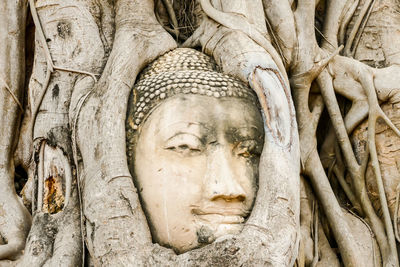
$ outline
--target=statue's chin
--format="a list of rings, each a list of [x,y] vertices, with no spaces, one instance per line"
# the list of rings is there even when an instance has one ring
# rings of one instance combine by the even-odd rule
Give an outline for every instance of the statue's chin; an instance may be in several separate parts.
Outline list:
[[[174,239],[169,242],[164,242],[160,241],[159,243],[167,247],[169,247],[179,254],[213,243],[215,240],[226,237],[239,234],[243,228],[243,223],[206,223],[197,223],[196,228]]]
[[[213,235],[213,239],[212,242],[218,239],[222,239],[221,238],[230,236],[234,235],[238,235],[242,230],[244,225],[241,223],[239,224],[220,224],[217,226],[215,231]]]

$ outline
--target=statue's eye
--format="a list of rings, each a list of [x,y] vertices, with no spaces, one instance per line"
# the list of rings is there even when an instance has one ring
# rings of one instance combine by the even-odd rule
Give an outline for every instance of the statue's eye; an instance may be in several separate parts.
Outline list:
[[[248,158],[259,157],[261,153],[258,148],[257,143],[255,140],[246,140],[238,143],[235,148],[236,151],[235,151],[237,155],[244,158]]]
[[[165,149],[186,155],[194,155],[200,153],[202,150],[202,143],[198,137],[191,134],[178,134],[168,139],[164,147]]]
[[[252,155],[249,151],[245,151],[238,154],[238,155],[242,157],[247,158],[251,157]]]
[[[188,145],[189,144],[179,144],[181,145],[171,146],[166,147],[167,150],[169,150],[173,151],[187,155],[191,155],[196,154],[201,152],[201,149],[197,147]]]

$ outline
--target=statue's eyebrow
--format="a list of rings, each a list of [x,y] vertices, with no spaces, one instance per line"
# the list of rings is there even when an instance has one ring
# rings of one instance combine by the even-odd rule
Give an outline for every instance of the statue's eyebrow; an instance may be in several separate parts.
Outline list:
[[[233,136],[231,137],[237,138],[238,136],[241,138],[246,138],[257,139],[261,137],[262,137],[263,133],[258,129],[260,128],[253,125],[248,125],[250,126],[234,127],[230,128],[228,131],[229,134]]]
[[[180,122],[176,122],[165,127],[159,129],[157,132],[162,134],[164,140],[166,140],[178,134],[187,133],[192,134],[196,136],[200,139],[202,140],[205,135],[210,132],[210,127],[203,123],[197,122],[191,122],[184,121]]]

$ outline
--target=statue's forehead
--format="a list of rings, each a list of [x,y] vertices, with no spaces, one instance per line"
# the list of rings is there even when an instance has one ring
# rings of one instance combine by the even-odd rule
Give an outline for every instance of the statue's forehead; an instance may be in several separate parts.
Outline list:
[[[254,129],[254,131],[262,132],[262,118],[258,109],[251,102],[238,98],[222,98],[217,99],[211,97],[195,95],[184,95],[180,96],[175,96],[167,100],[156,108],[149,116],[145,124],[152,124],[153,131],[156,133],[167,133],[173,131],[177,131],[185,129],[199,134],[199,135],[215,131],[219,129],[226,132],[238,133],[243,132],[244,128]]]

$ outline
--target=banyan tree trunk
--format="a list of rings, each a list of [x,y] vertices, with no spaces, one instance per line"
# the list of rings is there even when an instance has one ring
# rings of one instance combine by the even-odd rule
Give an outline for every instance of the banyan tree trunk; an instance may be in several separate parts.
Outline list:
[[[383,110],[396,126],[400,126],[398,110],[399,93],[397,39],[398,3],[393,0],[376,1],[370,0],[353,1],[209,0],[174,1],[132,0],[101,1],[97,0],[5,0],[0,5],[0,171],[0,264],[27,266],[78,266],[83,264],[99,266],[150,266],[154,265],[187,266],[292,266],[299,254],[299,265],[311,263],[357,266],[365,265],[370,251],[378,243],[383,265],[399,265],[390,223],[394,221],[397,236],[399,193],[398,184],[400,162],[398,158],[399,145],[394,126],[378,121],[376,143],[385,192],[380,192],[375,159],[364,176],[362,162],[366,159],[364,144],[371,141],[370,122],[379,110],[374,104],[383,103]],[[262,107],[265,132],[264,152],[261,156],[259,188],[253,210],[240,234],[179,255],[152,242],[150,230],[127,165],[125,131],[126,110],[129,94],[140,71],[154,59],[179,46],[194,47],[214,58],[224,73],[238,77],[255,91]],[[333,167],[342,189],[362,220],[357,220],[341,207],[342,202],[327,170],[327,163],[322,160],[324,152],[338,160],[343,156],[342,169]],[[22,193],[23,205],[14,188],[14,169],[18,165],[24,168],[29,178]],[[316,127],[326,105],[333,128],[326,133]],[[342,118],[335,92],[349,99],[353,104],[349,112]],[[330,227],[311,220],[316,213],[310,207],[317,202]],[[377,237],[365,249],[358,238],[366,228]],[[362,124],[352,134],[353,148],[347,136],[369,113],[371,120]],[[318,131],[327,138],[319,154]],[[340,250],[340,263],[331,246],[335,242]],[[306,177],[302,182],[303,192],[300,200],[300,171]],[[302,230],[308,238],[298,247]],[[312,239],[308,228],[311,224],[315,226]],[[323,256],[318,256],[318,241],[320,246]],[[339,44],[345,44],[341,57]],[[388,199],[388,205],[381,201],[383,196]],[[369,195],[365,193],[365,176]],[[360,62],[382,69],[374,69]]]

